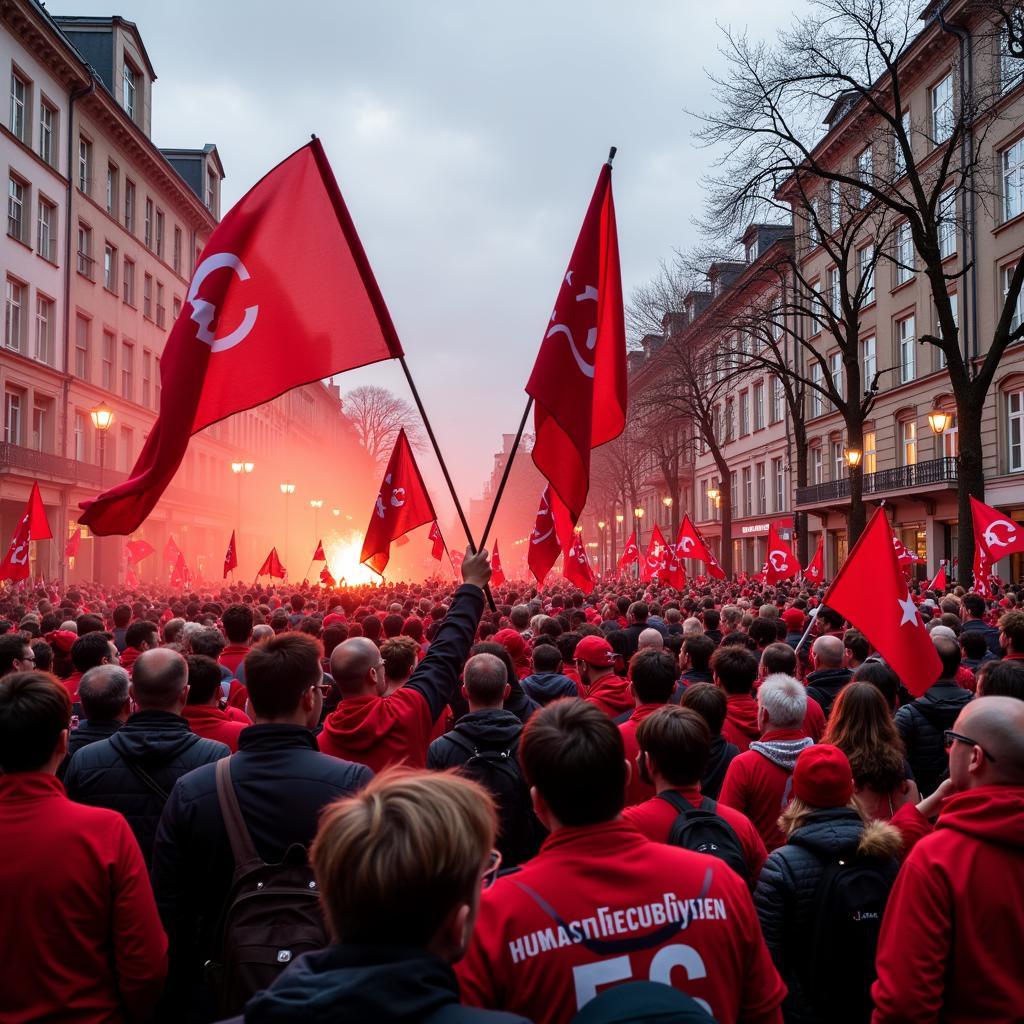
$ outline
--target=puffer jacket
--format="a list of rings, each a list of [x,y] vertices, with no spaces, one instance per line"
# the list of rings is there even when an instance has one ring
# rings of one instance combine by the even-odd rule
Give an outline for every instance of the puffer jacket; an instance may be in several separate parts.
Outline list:
[[[178,778],[196,768],[229,755],[231,751],[225,744],[196,736],[182,716],[162,711],[141,711],[134,714],[108,739],[98,741],[81,748],[70,760],[64,781],[68,796],[79,803],[108,808],[123,814],[136,837],[149,869],[158,822],[168,797]],[[151,783],[130,767],[129,762],[147,774]]]
[[[948,772],[948,755],[945,748],[943,731],[952,728],[957,717],[972,697],[971,693],[950,680],[939,680],[923,696],[900,708],[895,714],[895,723],[906,748],[907,757],[922,796],[930,795],[938,786]]]
[[[901,837],[897,829],[882,822],[872,821],[865,825],[857,811],[848,807],[815,810],[790,837],[787,844],[771,852],[762,870],[754,895],[754,901],[769,952],[788,990],[782,1013],[787,1024],[815,1024],[829,1020],[829,1015],[819,1016],[804,995],[796,967],[806,955],[808,938],[813,930],[815,915],[814,897],[826,863],[843,854],[888,860],[893,880],[897,872],[896,856],[900,849]]]

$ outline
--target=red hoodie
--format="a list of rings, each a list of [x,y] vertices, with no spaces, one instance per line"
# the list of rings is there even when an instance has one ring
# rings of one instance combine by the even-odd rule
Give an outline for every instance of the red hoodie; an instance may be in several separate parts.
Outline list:
[[[726,718],[723,724],[722,734],[728,742],[735,744],[741,753],[748,750],[750,743],[760,737],[760,729],[758,725],[758,707],[756,699],[747,694],[726,694],[727,703]]]
[[[625,758],[630,766],[630,773],[625,792],[625,803],[627,807],[647,801],[655,795],[654,786],[641,778],[637,760],[640,748],[636,736],[636,731],[639,724],[656,711],[667,705],[661,704],[644,704],[636,707],[631,717],[618,726],[624,744]]]
[[[872,1024],[893,1024],[941,1020],[950,1024],[1020,1020],[1024,1009],[1024,971],[1021,964],[1024,945],[1024,787],[985,786],[957,794],[946,802],[933,833],[918,840],[899,872],[886,909],[877,954],[878,979],[871,990],[876,1007]]]
[[[780,1005],[786,991],[767,952],[750,894],[740,878],[715,858],[649,841],[621,819],[593,826],[561,829],[546,838],[539,854],[515,874],[500,878],[482,894],[475,930],[465,957],[456,967],[463,1003],[517,1013],[539,1024],[562,1024],[605,987],[632,980],[651,980],[673,985],[701,1001],[717,1021],[782,1022]]]
[[[614,672],[610,672],[589,686],[578,682],[578,690],[585,701],[592,704],[612,719],[636,706],[628,679],[617,676]]]
[[[238,750],[238,737],[252,722],[234,708],[221,709],[210,705],[186,705],[180,714],[188,721],[193,732],[201,737],[225,743],[234,753]]]

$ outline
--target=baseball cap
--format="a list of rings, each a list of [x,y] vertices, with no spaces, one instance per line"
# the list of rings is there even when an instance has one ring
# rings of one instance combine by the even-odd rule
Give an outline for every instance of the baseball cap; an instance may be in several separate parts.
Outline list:
[[[782,614],[782,619],[786,626],[793,631],[803,628],[805,624],[805,615],[799,608],[788,608]]]
[[[576,646],[574,653],[574,659],[584,661],[595,667],[609,667],[613,666],[614,652],[609,642],[600,636],[589,635],[582,638]]]

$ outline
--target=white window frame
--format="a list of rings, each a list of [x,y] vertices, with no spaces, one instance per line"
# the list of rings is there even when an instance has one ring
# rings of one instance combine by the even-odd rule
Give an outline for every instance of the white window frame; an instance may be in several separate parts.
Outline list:
[[[873,183],[873,157],[872,148],[869,144],[857,156],[857,178],[862,182]],[[872,194],[866,189],[862,187],[859,191],[859,207],[864,208],[870,200]]]
[[[877,370],[877,340],[876,335],[869,335],[861,340],[863,384],[865,390],[870,389]]]
[[[1003,220],[1008,221],[1024,212],[1024,135],[1002,151],[1000,160],[1003,197]]]
[[[753,429],[756,431],[763,429],[765,425],[764,382],[758,381],[753,384],[752,393]]]
[[[952,188],[943,192],[939,198],[936,209],[937,219],[937,232],[940,256],[943,260],[955,254],[957,250],[956,230],[957,226],[956,215],[956,190]],[[953,214],[948,215],[951,209]]]
[[[1024,472],[1024,390],[1009,391],[1006,396],[1007,440],[1008,472]]]
[[[122,78],[122,104],[129,117],[134,121],[137,101],[137,87],[139,74],[126,59],[123,63]]]
[[[837,318],[841,317],[842,309],[841,284],[840,270],[837,266],[832,266],[829,271],[829,305],[833,315]]]
[[[1024,320],[1024,287],[1022,287],[1016,298],[1014,313],[1011,320],[1011,330],[1015,330]],[[1007,300],[1014,269],[1014,264],[1001,267],[1001,290],[1004,305]]]
[[[915,316],[912,314],[896,321],[896,329],[901,383],[908,383],[916,379],[916,331]]]
[[[83,135],[79,135],[78,167],[78,188],[85,194],[89,195],[91,190],[92,142]]]
[[[40,104],[39,135],[39,156],[43,161],[52,166],[56,166],[55,151],[55,141],[57,133],[58,110],[43,99]]]
[[[810,387],[811,415],[813,417],[822,416],[824,409],[824,399],[820,392]],[[815,359],[812,363],[810,376],[812,384],[822,385],[824,381],[824,376],[822,368],[819,362]]]
[[[114,294],[118,294],[118,267],[117,248],[107,240],[104,245],[103,272],[104,288]]]
[[[5,310],[4,345],[12,351],[23,352],[25,347],[25,306],[28,293],[28,287],[25,283],[9,276],[6,278],[5,293]]]
[[[18,446],[22,444],[23,431],[22,404],[24,393],[18,390],[10,389],[5,391],[4,416],[4,439],[6,443]]]
[[[823,456],[821,444],[811,445],[811,466],[812,480],[813,484],[818,485],[823,484]]]
[[[915,263],[915,252],[911,227],[909,221],[903,221],[899,226],[896,233],[896,279],[897,285],[903,284],[909,281],[914,277],[916,272]]]
[[[867,304],[873,303],[876,298],[875,289],[874,244],[869,244],[857,250],[859,275],[862,283],[866,278],[867,282],[862,288],[862,303]]]
[[[833,385],[838,395],[845,398],[843,381],[844,373],[843,375],[844,368],[842,352],[838,351],[831,354],[829,358],[830,364],[830,375],[832,379]]]
[[[876,432],[873,430],[864,431],[864,443],[862,464],[864,474],[874,474],[877,470],[877,443]]]
[[[899,420],[899,446],[901,465],[906,466],[916,465],[918,460],[918,453],[917,449],[918,439],[916,420],[912,419]]]
[[[771,397],[770,412],[771,418],[770,422],[774,424],[782,421],[785,416],[785,400],[783,386],[782,382],[777,375],[772,375],[771,380]]]
[[[30,187],[22,179],[10,173],[8,191],[8,218],[7,235],[26,244],[28,232],[26,228],[25,208],[30,199],[31,192]]]
[[[832,180],[829,185],[830,225],[833,233],[840,227],[842,211],[841,206],[841,193],[840,184]]]
[[[954,123],[953,88],[953,76],[951,72],[929,90],[932,138],[935,146],[939,146],[949,139],[952,134]]]
[[[785,473],[784,460],[780,457],[772,458],[772,468],[774,491],[775,512],[780,512],[785,511]]]
[[[750,396],[748,390],[742,390],[739,396],[739,436],[745,436],[749,434],[751,425],[750,420]]]
[[[57,206],[40,196],[37,202],[37,252],[44,259],[51,263],[56,263],[56,222]]]
[[[56,303],[53,299],[37,291],[36,298],[36,305],[35,356],[36,360],[47,365],[54,365],[55,353],[54,341]]]
[[[31,82],[12,68],[11,74],[9,128],[12,134],[20,141],[25,144],[29,144],[29,119],[31,100]]]

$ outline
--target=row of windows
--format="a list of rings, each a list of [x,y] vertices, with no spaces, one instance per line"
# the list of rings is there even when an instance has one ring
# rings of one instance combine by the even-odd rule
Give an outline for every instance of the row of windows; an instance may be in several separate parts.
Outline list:
[[[93,337],[93,321],[79,312],[76,316],[74,354],[74,375],[84,381],[91,381],[110,391],[119,393],[122,398],[135,402],[147,408],[158,409],[160,401],[160,358],[149,349],[142,349],[140,365],[136,361],[136,342],[123,336],[119,345],[114,331],[106,327],[102,328],[99,354],[100,360],[98,380],[95,375]],[[142,389],[137,390],[137,369]]]
[[[29,285],[8,274],[5,280],[3,341],[6,348],[51,366],[55,366],[56,348],[56,301],[37,289],[34,306],[31,302]]]
[[[32,201],[32,188],[29,182],[10,170],[8,182],[8,212],[7,235],[32,249],[33,243],[33,213],[35,230],[35,251],[44,259],[53,264],[57,264],[58,242],[57,205],[42,194],[38,196],[34,208]]]
[[[36,393],[30,404],[28,394],[25,390],[9,384],[4,391],[4,403],[3,438],[6,443],[30,448],[42,452],[52,452],[54,444],[55,401],[53,397]]]
[[[739,473],[733,471],[730,475],[732,514],[739,516],[765,515],[769,513],[781,513],[787,510],[787,497],[785,460],[780,456],[767,461],[762,461],[743,468]],[[710,477],[699,484],[700,498],[700,520],[719,519],[721,514],[721,497],[712,502],[708,495],[709,490],[719,491],[721,482],[718,477]]]
[[[52,167],[57,168],[59,149],[59,114],[57,106],[41,94],[39,101],[38,120],[34,119],[34,87],[30,78],[12,64],[10,79],[10,98],[8,128],[15,137],[25,145],[34,149],[41,159]]]

